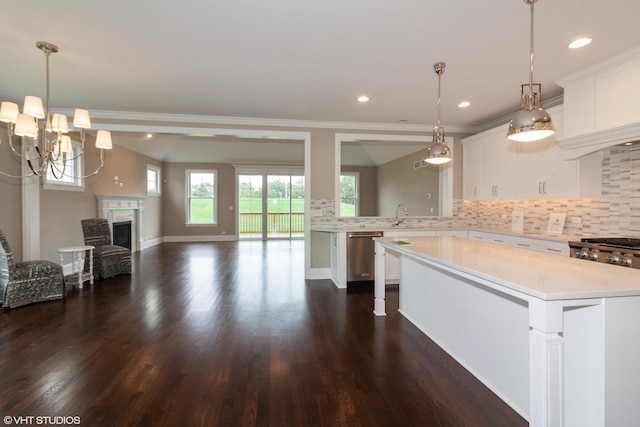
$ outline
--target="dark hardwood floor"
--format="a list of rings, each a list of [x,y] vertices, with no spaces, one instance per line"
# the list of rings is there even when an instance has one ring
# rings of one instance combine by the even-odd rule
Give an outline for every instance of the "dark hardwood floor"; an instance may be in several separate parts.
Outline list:
[[[388,290],[387,317],[375,317],[372,312],[373,294],[370,285],[337,290],[329,280],[305,281],[303,241],[245,241],[216,243],[163,244],[134,255],[133,275],[104,280],[80,290],[70,289],[66,300],[27,306],[0,313],[0,412],[3,417],[77,417],[83,426],[526,426],[526,422],[397,312],[398,287]]]

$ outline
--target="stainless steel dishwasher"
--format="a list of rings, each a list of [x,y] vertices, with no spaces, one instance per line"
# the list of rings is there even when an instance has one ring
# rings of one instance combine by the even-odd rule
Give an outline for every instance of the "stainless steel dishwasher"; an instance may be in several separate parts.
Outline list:
[[[375,277],[375,243],[373,240],[374,237],[382,237],[384,232],[376,231],[368,231],[364,232],[347,232],[347,282],[362,281],[372,281]]]

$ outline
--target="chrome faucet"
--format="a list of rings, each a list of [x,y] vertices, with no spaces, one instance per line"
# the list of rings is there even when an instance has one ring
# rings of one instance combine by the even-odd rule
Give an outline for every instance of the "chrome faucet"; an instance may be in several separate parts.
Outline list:
[[[407,207],[403,204],[398,204],[395,209],[395,220],[393,225],[395,226],[399,226],[400,224],[404,222],[404,220],[400,219],[398,216],[398,210],[402,207],[404,210],[404,215],[407,216],[408,216],[409,213]]]

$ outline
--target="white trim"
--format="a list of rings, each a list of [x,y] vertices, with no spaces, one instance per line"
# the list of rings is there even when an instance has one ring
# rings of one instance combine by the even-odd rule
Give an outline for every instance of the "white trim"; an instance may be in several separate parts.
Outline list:
[[[616,67],[627,63],[632,60],[636,59],[640,57],[640,44],[616,55],[610,56],[604,60],[582,69],[577,72],[556,80],[556,83],[564,89],[569,82],[574,83],[581,80],[593,78],[597,74],[608,71]]]
[[[168,133],[183,133],[193,125],[253,126],[260,127],[274,127],[335,129],[371,131],[406,132],[431,132],[434,124],[352,122],[301,120],[215,116],[166,114],[97,110],[92,110],[91,114],[93,123],[100,123],[100,128],[113,131],[126,130],[120,126],[128,127],[123,123],[145,122],[145,125],[134,125],[139,132],[162,132],[158,129],[174,129]],[[478,133],[478,126],[447,126],[447,131],[457,133]],[[176,123],[183,124],[186,126],[156,126],[152,123]],[[60,109],[61,114],[73,115],[73,110]],[[241,130],[239,134],[246,134],[246,130]],[[210,132],[214,128],[206,128]]]
[[[161,196],[162,192],[162,168],[158,166],[151,164],[146,164],[146,172],[147,177],[146,181],[147,193],[148,196]],[[156,183],[157,191],[153,192],[149,192],[148,183],[149,182],[148,177],[148,173],[150,170],[156,172]]]
[[[165,241],[163,236],[159,238],[155,238],[151,239],[141,242],[141,245],[140,250],[143,251],[151,247],[161,244]]]
[[[235,236],[231,235],[204,235],[200,236],[166,236],[163,238],[163,242],[176,242],[180,243],[197,242],[207,242],[230,241],[236,241]]]
[[[31,171],[23,160],[22,165],[22,223],[23,261],[41,259],[40,250],[40,181],[38,176],[24,177]]]
[[[110,195],[96,195],[98,202],[98,217],[107,219],[112,233],[113,216],[115,210],[134,210],[134,215],[131,232],[132,234],[132,252],[139,251],[143,246],[143,237],[142,210],[144,210],[144,197],[134,196]]]
[[[185,191],[185,226],[189,227],[192,226],[218,226],[219,222],[219,215],[218,173],[217,169],[185,169],[185,182],[186,186]],[[213,209],[213,222],[207,223],[194,223],[190,222],[190,202],[191,198],[190,193],[190,175],[195,173],[208,174],[213,174],[214,178],[213,187],[213,195],[212,199],[214,204]]]
[[[241,174],[271,174],[294,175],[304,175],[304,165],[261,165],[239,164],[232,164],[236,171],[236,175]]]

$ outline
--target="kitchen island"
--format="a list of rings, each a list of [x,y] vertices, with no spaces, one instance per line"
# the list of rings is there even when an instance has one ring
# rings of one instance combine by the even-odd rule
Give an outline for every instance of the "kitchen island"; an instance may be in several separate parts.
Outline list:
[[[457,237],[376,238],[376,272],[374,313],[379,316],[385,315],[385,256],[387,251],[400,256],[399,311],[477,377],[534,426],[640,426],[640,363],[640,271]]]

